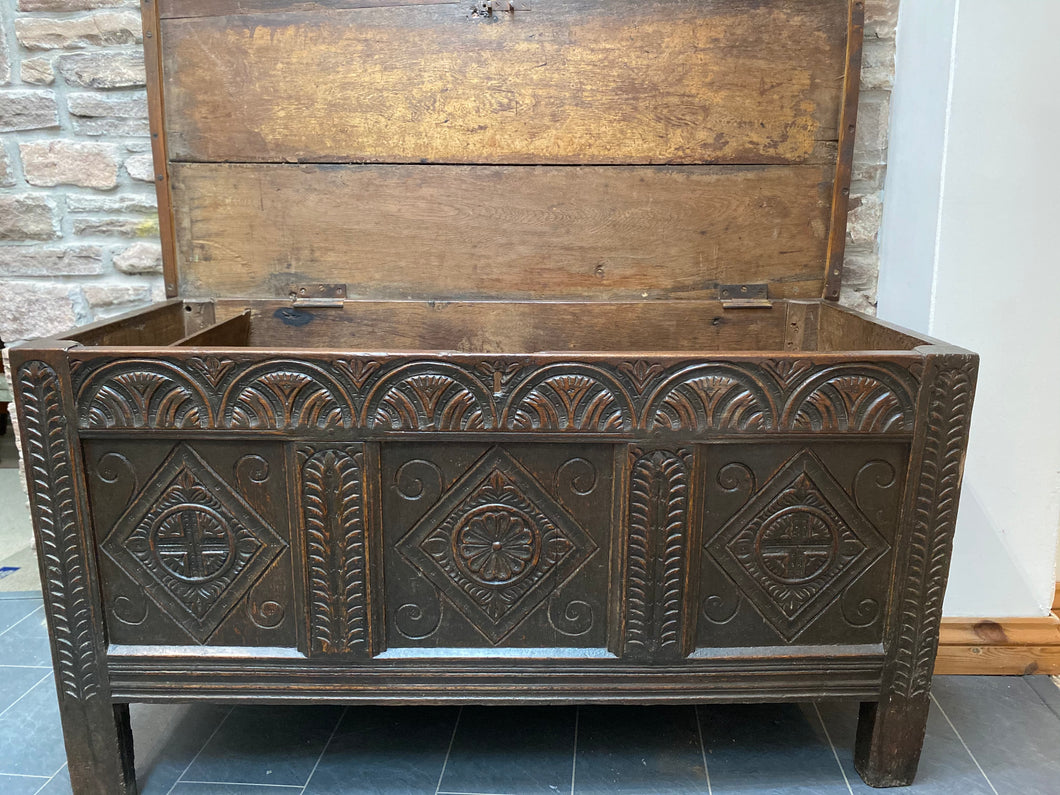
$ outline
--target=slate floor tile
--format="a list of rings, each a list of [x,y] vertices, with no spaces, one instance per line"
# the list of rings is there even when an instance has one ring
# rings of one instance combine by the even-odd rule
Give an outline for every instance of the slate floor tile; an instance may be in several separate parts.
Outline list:
[[[51,653],[44,610],[40,608],[29,614],[22,620],[8,628],[0,637],[0,665],[18,665],[51,667]],[[11,603],[0,603],[0,607]]]
[[[0,598],[0,637],[15,624],[43,606],[40,598],[33,599],[19,598]],[[4,643],[0,639],[0,644]]]
[[[523,707],[466,707],[462,710],[440,787],[441,792],[506,794],[511,795],[555,794],[570,791],[574,752],[575,712],[573,707]]]
[[[453,735],[458,709],[454,707],[386,707],[354,706],[347,710],[305,791],[305,795],[346,795],[354,785],[358,795],[416,795],[435,792]]]
[[[46,776],[50,777],[62,766],[66,759],[65,750],[59,717],[58,704],[52,675],[48,674],[19,701],[9,708],[0,718],[0,773]]]
[[[912,786],[898,790],[904,795],[948,795],[957,791],[962,795],[991,795],[992,790],[973,760],[936,706],[932,705],[929,715],[926,737],[916,781]],[[865,784],[855,770],[853,759],[859,707],[857,703],[822,702],[819,708],[853,792],[868,795],[879,791]]]
[[[178,780],[230,710],[228,706],[199,704],[179,705],[133,704],[131,708],[131,719],[134,739],[134,754],[140,795],[167,795],[174,783]]]
[[[1060,719],[1060,689],[1050,676],[1042,675],[1031,675],[1023,678],[1026,683],[1031,687],[1047,707]]]
[[[39,795],[72,795],[72,789],[70,781],[68,768],[65,766],[40,790]]]
[[[1060,721],[1021,677],[942,676],[935,679],[933,690],[938,704],[948,717],[998,793],[1060,793]]]
[[[36,795],[43,785],[47,783],[47,779],[36,777],[28,777],[0,774],[0,793],[7,795]]]
[[[0,714],[25,695],[43,679],[51,674],[47,668],[0,668]],[[0,759],[0,771],[3,771],[3,761]]]
[[[789,795],[841,795],[850,791],[812,704],[765,704],[761,705],[711,705],[698,708],[712,790],[715,795],[733,792],[764,794],[775,793]]]
[[[230,782],[304,786],[342,714],[343,708],[334,706],[294,706],[265,705],[235,707],[182,778],[187,781]]]
[[[290,795],[299,795],[302,787],[267,785],[208,782],[182,782],[172,789],[172,795],[282,795],[286,793]],[[361,791],[355,787],[345,791],[349,793],[358,793]]]
[[[581,708],[579,712],[577,749],[574,785],[576,795],[612,793],[616,795],[663,795],[669,793],[706,793],[708,788],[694,706],[636,707],[597,706]]]

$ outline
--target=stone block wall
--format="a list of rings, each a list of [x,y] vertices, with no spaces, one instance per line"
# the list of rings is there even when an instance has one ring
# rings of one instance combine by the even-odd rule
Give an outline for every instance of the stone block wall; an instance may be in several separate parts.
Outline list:
[[[0,338],[7,342],[47,334],[120,313],[162,297],[160,250],[144,83],[141,26],[137,0],[0,0]],[[866,0],[867,25],[847,253],[842,302],[863,311],[874,312],[879,259],[877,239],[881,219],[898,0]]]
[[[151,160],[139,9],[136,0],[0,0],[0,336],[5,342],[62,331],[76,325],[126,311],[163,296],[157,211]]]

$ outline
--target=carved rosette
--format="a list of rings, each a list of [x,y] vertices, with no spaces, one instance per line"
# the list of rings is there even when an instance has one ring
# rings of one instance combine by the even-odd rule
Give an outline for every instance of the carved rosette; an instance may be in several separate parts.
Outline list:
[[[501,448],[493,448],[450,488],[398,544],[399,553],[418,570],[491,642],[497,645],[574,574],[596,552],[596,544],[568,513],[517,461]]]
[[[65,698],[84,701],[100,698],[103,693],[95,639],[97,630],[92,619],[91,593],[86,566],[87,552],[79,530],[84,524],[80,506],[58,374],[50,365],[40,361],[28,361],[19,368],[16,381],[20,401],[26,475],[33,500],[34,518],[43,572],[43,585],[47,593],[59,690]]]
[[[150,479],[130,510],[119,519],[101,546],[104,552],[152,597],[161,610],[199,642],[206,643],[233,607],[244,597],[258,578],[286,547],[286,542],[259,516],[249,504],[187,445],[179,445]]]
[[[825,467],[811,452],[804,451],[785,464],[707,544],[707,550],[752,604],[785,640],[791,641],[822,614],[841,592],[886,552],[887,543]]]
[[[634,448],[630,479],[625,593],[624,652],[627,656],[672,658],[686,655],[686,622],[691,619],[686,605],[690,544],[690,484],[693,456],[688,448],[645,450]]]
[[[952,547],[978,364],[974,357],[955,355],[934,359],[930,366],[930,389],[919,479],[910,478],[915,487],[911,528],[905,540],[907,563],[900,582],[894,676],[890,694],[909,700],[927,697],[937,649],[943,602]]]
[[[325,654],[368,653],[371,647],[371,636],[368,601],[367,532],[365,516],[364,463],[363,444],[335,448],[303,447],[300,451],[301,504],[308,570],[308,592],[310,607],[310,647],[313,652]]]

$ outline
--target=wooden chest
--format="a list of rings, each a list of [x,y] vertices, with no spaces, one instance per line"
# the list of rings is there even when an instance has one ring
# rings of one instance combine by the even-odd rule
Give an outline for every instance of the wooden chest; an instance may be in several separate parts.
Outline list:
[[[72,782],[77,793],[134,792],[129,701],[420,703],[706,702],[846,698],[863,702],[856,763],[866,781],[878,787],[912,782],[923,737],[976,371],[976,356],[838,307],[860,66],[861,0],[534,0],[486,3],[398,0],[143,0],[168,301],[132,315],[18,347],[11,355]]]

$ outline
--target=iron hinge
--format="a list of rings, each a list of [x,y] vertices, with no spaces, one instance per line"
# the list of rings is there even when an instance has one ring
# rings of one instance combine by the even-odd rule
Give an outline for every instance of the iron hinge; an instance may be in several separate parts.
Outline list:
[[[768,297],[768,285],[764,283],[719,285],[719,299],[725,309],[742,308],[772,308],[772,303]]]
[[[287,291],[294,307],[333,307],[342,308],[347,297],[347,288],[345,284],[312,284],[308,285],[292,285]]]

